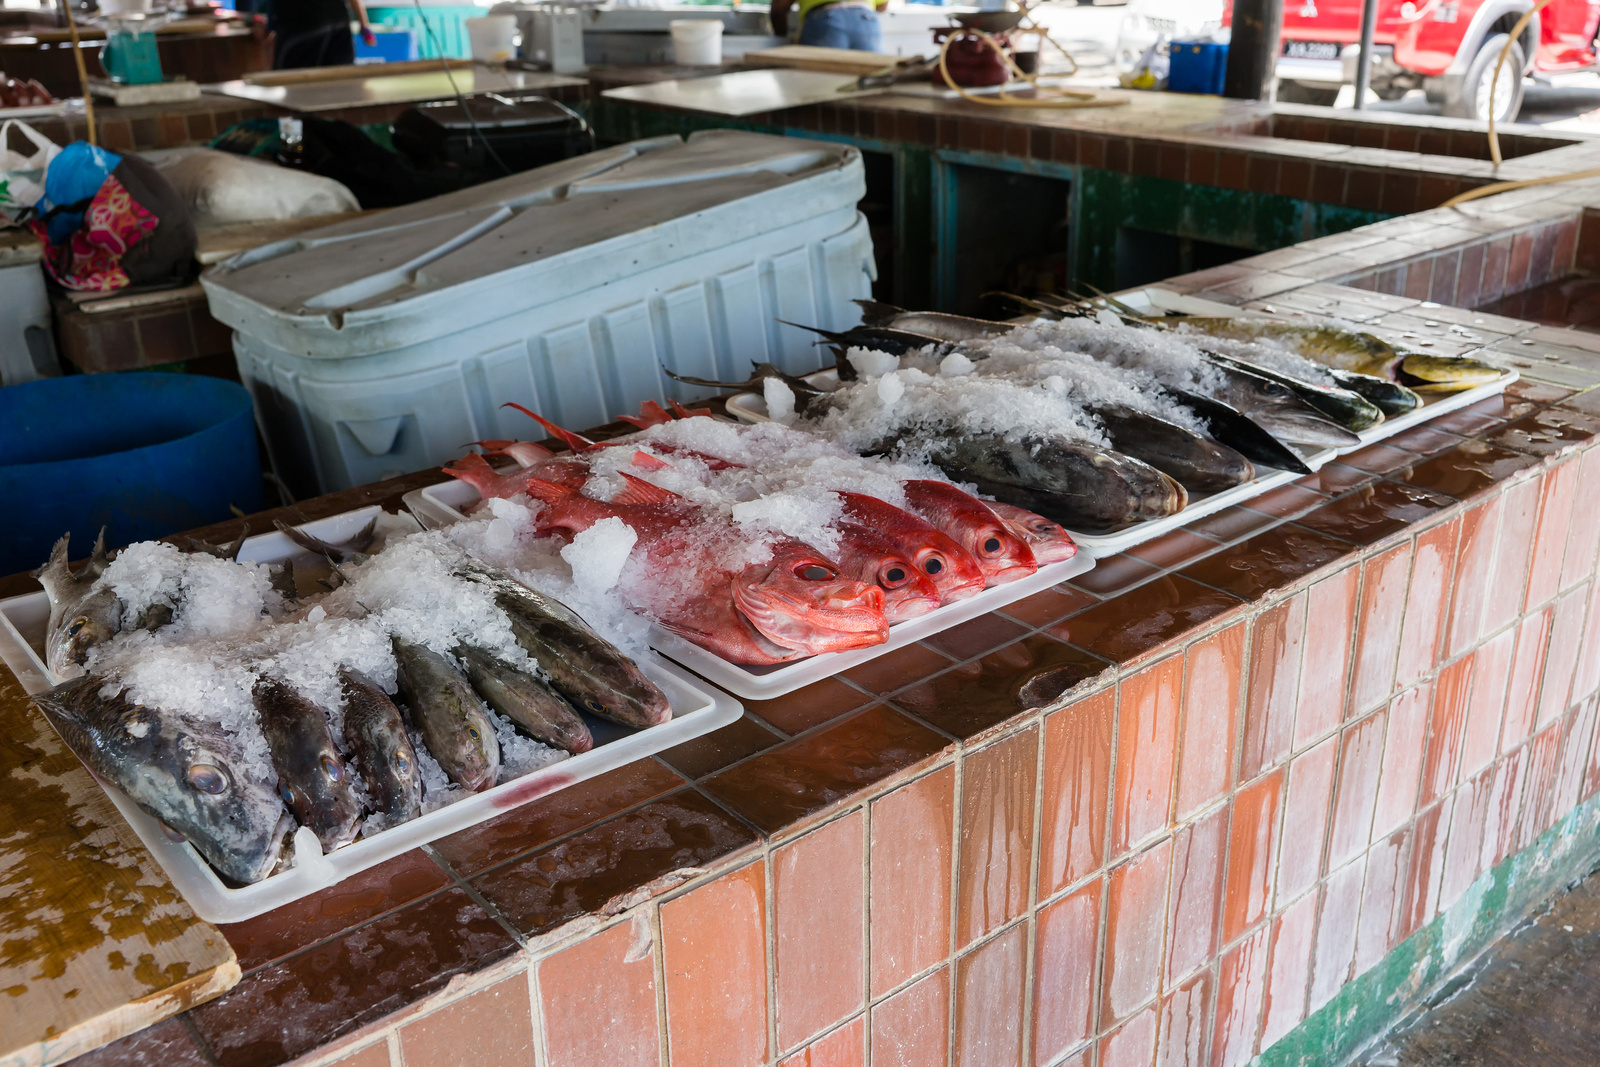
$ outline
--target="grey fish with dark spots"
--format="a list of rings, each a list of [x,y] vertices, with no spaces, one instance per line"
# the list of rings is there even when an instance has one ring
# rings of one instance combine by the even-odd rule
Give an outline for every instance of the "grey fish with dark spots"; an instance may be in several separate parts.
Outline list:
[[[1220,378],[1220,385],[1207,394],[1242,412],[1276,437],[1292,442],[1311,445],[1342,447],[1358,444],[1360,439],[1352,432],[1319,412],[1288,387],[1267,377],[1238,368],[1212,363],[1211,367]]]
[[[536,740],[574,754],[590,750],[594,745],[590,731],[568,701],[538,679],[518,669],[480,648],[462,646],[455,650],[474,689],[496,711],[509,719]]]
[[[1092,531],[1114,530],[1179,512],[1187,505],[1187,492],[1178,482],[1139,459],[1062,437],[1027,437],[1014,442],[998,435],[918,437],[908,441],[955,480],[974,483],[980,491],[1000,501],[1028,509],[1071,530]]]
[[[1312,473],[1298,454],[1240,411],[1223,401],[1169,386],[1161,386],[1162,390],[1185,407],[1202,422],[1208,434],[1220,443],[1227,445],[1256,464],[1302,474]]]
[[[345,746],[354,758],[375,815],[368,819],[368,834],[379,824],[385,829],[421,815],[421,776],[415,752],[398,709],[386,693],[365,675],[349,667],[341,667],[339,674],[344,701],[343,734]]]
[[[250,771],[235,741],[213,722],[191,721],[153,707],[131,703],[125,691],[109,698],[100,695],[107,684],[104,678],[82,676],[32,697],[35,705],[84,764],[149,814],[183,836],[216,871],[233,884],[251,884],[269,875],[279,863],[293,825],[272,783]]]
[[[646,677],[635,662],[598,634],[572,610],[554,598],[531,589],[505,574],[473,560],[458,568],[457,574],[492,588],[498,606],[506,613],[517,641],[552,682],[553,687],[579,709],[629,727],[645,728],[666,722],[673,716],[666,694]]]
[[[1176,480],[1191,492],[1216,492],[1242,484],[1255,477],[1255,470],[1249,459],[1234,449],[1151,414],[1121,407],[1090,407],[1090,411],[1100,420],[1113,449],[1147,463]]]
[[[88,564],[75,576],[68,562],[70,534],[63,535],[54,545],[48,562],[34,573],[46,592],[50,605],[46,639],[46,666],[58,679],[79,675],[91,651],[116,635],[121,629],[123,607],[112,589],[97,584],[108,563],[104,546],[104,531],[102,527]]]
[[[297,820],[314,832],[326,853],[350,843],[358,832],[362,808],[352,788],[349,772],[341,758],[323,709],[279,680],[263,677],[253,686],[252,697],[286,804]]]
[[[500,766],[500,749],[489,714],[463,673],[448,659],[426,647],[396,637],[392,640],[398,666],[399,687],[428,751],[453,782],[470,791],[476,792],[494,786]]]

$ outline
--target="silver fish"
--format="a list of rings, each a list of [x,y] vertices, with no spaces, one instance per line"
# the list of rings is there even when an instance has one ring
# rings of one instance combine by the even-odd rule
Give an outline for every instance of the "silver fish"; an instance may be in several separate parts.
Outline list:
[[[1014,324],[997,322],[941,312],[913,311],[876,301],[859,299],[852,301],[862,309],[863,325],[905,331],[953,343],[994,338],[1008,333],[1015,328]]]
[[[91,771],[120,790],[144,811],[183,836],[226,880],[245,885],[266,877],[278,865],[293,825],[271,782],[251,773],[233,740],[215,723],[194,721],[129,701],[125,692],[107,698],[100,695],[107,683],[101,678],[83,676],[32,697],[34,704]]]
[[[78,575],[73,574],[68,562],[69,533],[55,543],[48,562],[33,574],[44,588],[50,603],[46,642],[46,665],[53,674],[62,679],[80,675],[91,650],[116,635],[122,626],[122,605],[110,587],[96,587],[108,563],[104,546],[104,531],[102,527],[89,563]]]
[[[339,848],[353,840],[359,828],[361,807],[353,791],[349,773],[337,749],[324,710],[281,681],[265,677],[257,680],[252,696],[285,801],[299,822],[315,832],[325,852]]]
[[[538,741],[575,754],[591,750],[594,742],[590,731],[568,701],[538,679],[510,665],[482,649],[464,646],[455,650],[475,690],[496,711],[509,719]]]
[[[348,667],[341,667],[339,674],[345,704],[343,730],[345,746],[354,757],[366,787],[368,798],[377,818],[385,828],[405,822],[421,814],[421,776],[415,752],[398,709],[386,693],[362,673]]]
[[[1343,447],[1360,443],[1356,434],[1331,420],[1309,405],[1289,387],[1257,374],[1235,367],[1213,364],[1212,369],[1220,376],[1221,385],[1208,394],[1236,408],[1276,437],[1300,444]]]
[[[475,792],[494,786],[500,765],[500,749],[491,719],[465,676],[446,658],[427,647],[393,638],[400,688],[427,749],[454,783]]]

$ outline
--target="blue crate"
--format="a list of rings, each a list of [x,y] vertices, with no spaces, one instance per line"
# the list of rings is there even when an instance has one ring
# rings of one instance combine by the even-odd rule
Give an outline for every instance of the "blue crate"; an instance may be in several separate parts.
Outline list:
[[[1227,63],[1228,45],[1211,42],[1172,42],[1169,46],[1170,62],[1167,91],[1217,95],[1222,94]]]
[[[407,61],[419,59],[418,36],[417,31],[381,29],[374,28],[376,43],[369,47],[357,34],[354,41],[356,64],[366,64]]]

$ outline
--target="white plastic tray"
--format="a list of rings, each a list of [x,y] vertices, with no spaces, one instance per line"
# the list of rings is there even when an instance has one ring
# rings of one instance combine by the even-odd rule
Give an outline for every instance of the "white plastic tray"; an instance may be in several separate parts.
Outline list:
[[[893,624],[887,643],[845,652],[824,653],[786,664],[767,666],[735,665],[659,626],[651,625],[650,644],[692,671],[746,699],[770,699],[831,676],[1070,579],[1093,568],[1093,556],[1081,549],[1072,559],[1044,566],[1031,576],[984,590],[972,598],[941,607],[920,617]],[[452,481],[409,493],[402,499],[418,520],[431,529],[464,519],[464,511],[480,499],[477,491],[464,482]]]
[[[248,886],[230,889],[188,843],[176,837],[115,788],[102,781],[105,791],[199,917],[212,922],[237,922],[281,906],[329,886],[402,853],[599,774],[702,735],[738,719],[743,706],[666,661],[644,661],[638,665],[667,694],[674,717],[668,723],[637,731],[590,719],[596,747],[327,854],[307,855],[303,844],[316,839],[302,829],[296,842],[296,866]],[[48,600],[43,592],[0,601],[0,656],[31,695],[54,684],[37,652],[48,620]],[[316,537],[336,543],[348,538],[379,510],[373,506],[301,526]],[[275,562],[301,553],[284,534],[275,531],[246,540],[239,556],[246,561]]]

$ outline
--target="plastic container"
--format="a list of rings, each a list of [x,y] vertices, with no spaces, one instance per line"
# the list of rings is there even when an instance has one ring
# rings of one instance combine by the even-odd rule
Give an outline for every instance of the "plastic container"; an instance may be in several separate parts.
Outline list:
[[[40,380],[0,389],[0,495],[18,504],[0,531],[0,575],[41,566],[56,539],[70,531],[76,556],[84,555],[103,525],[109,547],[155,538],[229,518],[231,505],[250,513],[263,507],[261,472],[250,395],[236,383],[194,374],[141,373],[67,376]]]
[[[589,718],[596,747],[325,855],[316,849],[316,837],[303,827],[296,840],[297,865],[249,886],[229,888],[189,844],[173,837],[118,790],[105,786],[107,794],[198,916],[210,922],[237,922],[278,907],[325,888],[402,853],[569,786],[712,731],[741,717],[742,705],[669,663],[653,659],[639,665],[668,695],[674,717],[669,722],[637,732]],[[38,654],[48,617],[48,598],[41,592],[0,601],[0,656],[30,695],[53,684]],[[379,510],[371,507],[303,525],[301,529],[334,543],[347,539]],[[284,533],[274,532],[245,540],[239,558],[249,561],[274,562],[300,554]]]
[[[722,58],[721,40],[723,27],[721,21],[709,19],[674,19],[669,22],[669,32],[672,40],[674,63],[684,66],[705,66],[720,65]]]
[[[367,6],[370,23],[376,27],[386,26],[412,30],[416,35],[419,58],[469,58],[471,54],[470,41],[464,24],[467,19],[483,15],[484,8],[474,5],[444,4],[426,2],[421,5],[421,12],[413,3],[402,6]]]
[[[846,145],[720,130],[616,146],[415,204],[363,217],[245,252],[202,275],[213,316],[232,327],[240,374],[257,399],[263,431],[277,471],[301,497],[445,463],[474,440],[527,437],[535,424],[501,404],[513,400],[578,431],[636,411],[647,399],[695,400],[719,391],[671,383],[661,370],[722,381],[743,379],[756,359],[802,374],[818,366],[815,336],[776,319],[842,330],[860,319],[851,299],[868,297],[874,267],[868,226],[855,207],[865,188],[859,150]]]
[[[490,63],[503,63],[515,58],[517,41],[517,19],[510,15],[488,15],[464,19],[464,26],[468,35],[471,57],[476,61]]]
[[[1170,62],[1167,86],[1167,91],[1216,95],[1222,94],[1227,63],[1228,45],[1211,42],[1175,42],[1169,44],[1169,58]]]
[[[52,332],[52,315],[41,266],[36,261],[0,267],[0,386],[9,386],[60,373]]]
[[[762,666],[736,665],[659,626],[651,625],[650,640],[652,647],[737,696],[749,699],[772,699],[904,647],[1092,570],[1095,558],[1081,548],[1070,560],[1045,566],[1026,578],[987,589],[971,598],[946,605],[920,617],[892,624],[887,643],[845,652],[820,654],[785,664]],[[404,495],[403,502],[424,527],[437,528],[460,520],[480,498],[476,490],[461,481],[449,481]]]
[[[592,151],[595,137],[584,119],[565,105],[532,93],[516,94],[498,93],[470,98],[419,103],[406,110],[393,122],[392,142],[396,148],[423,166],[446,162],[489,178],[502,176],[501,164],[513,173],[556,162]]]
[[[379,30],[374,33],[375,44],[369,46],[357,35],[354,41],[356,64],[372,64],[409,61],[420,58],[417,32],[409,29],[399,30]]]

